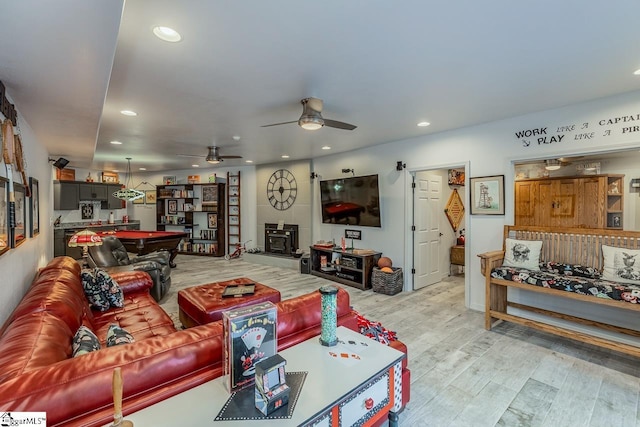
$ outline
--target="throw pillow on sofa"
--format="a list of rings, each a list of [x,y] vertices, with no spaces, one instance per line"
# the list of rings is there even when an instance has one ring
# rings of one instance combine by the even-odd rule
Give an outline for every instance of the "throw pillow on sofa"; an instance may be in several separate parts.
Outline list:
[[[78,330],[74,336],[72,342],[72,356],[75,357],[83,355],[101,349],[100,343],[96,335],[87,327],[83,325]]]
[[[90,304],[92,309],[101,311],[105,311],[110,308],[110,304],[100,285],[98,285],[94,272],[89,269],[83,269],[81,272],[81,279],[86,298]]]
[[[630,283],[640,285],[640,250],[635,250],[602,245],[602,250],[604,261],[604,265],[602,279],[623,283]]]
[[[509,267],[522,268],[534,271],[540,271],[539,262],[542,245],[542,241],[519,240],[507,238],[505,241],[505,254],[502,266]]]
[[[96,269],[95,274],[96,282],[102,291],[105,297],[108,301],[111,307],[116,307],[120,308],[124,307],[124,295],[122,290],[116,281],[105,271],[100,269]]]
[[[128,332],[116,324],[110,324],[107,334],[106,341],[107,347],[131,343],[134,342],[133,336]]]

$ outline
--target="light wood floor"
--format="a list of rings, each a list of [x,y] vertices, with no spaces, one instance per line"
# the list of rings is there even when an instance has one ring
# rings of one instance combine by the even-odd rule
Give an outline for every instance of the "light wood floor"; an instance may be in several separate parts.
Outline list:
[[[483,314],[464,308],[464,282],[461,276],[455,276],[419,291],[390,296],[343,286],[350,294],[353,307],[371,320],[380,321],[387,328],[395,331],[408,348],[409,367],[411,371],[411,400],[400,416],[400,426],[541,426],[558,427],[581,426],[640,427],[640,359],[560,338],[516,325],[502,324],[490,331],[483,329]],[[241,277],[247,277],[279,290],[285,299],[313,291],[326,284],[326,280],[294,270],[248,263],[242,260],[227,261],[217,258],[180,255],[176,259],[178,266],[172,272],[172,289],[161,303],[174,318],[177,311],[177,291],[184,287]]]

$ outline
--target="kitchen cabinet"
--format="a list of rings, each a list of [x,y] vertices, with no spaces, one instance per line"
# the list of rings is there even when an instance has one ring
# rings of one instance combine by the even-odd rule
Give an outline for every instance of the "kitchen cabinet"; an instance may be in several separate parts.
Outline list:
[[[94,200],[105,201],[107,200],[107,185],[95,183],[78,183],[78,189],[79,197],[80,201],[90,201]]]
[[[54,181],[54,210],[74,210],[79,208],[79,196],[78,183],[73,181]]]
[[[565,177],[521,180],[515,182],[515,225],[528,226],[539,226],[569,228],[622,228],[623,213],[622,209],[623,175],[590,175],[592,176]]]
[[[80,201],[101,201],[101,209],[121,209],[126,207],[123,201],[113,196],[113,193],[122,188],[122,184],[90,183],[79,181],[54,181],[54,210],[78,210]]]

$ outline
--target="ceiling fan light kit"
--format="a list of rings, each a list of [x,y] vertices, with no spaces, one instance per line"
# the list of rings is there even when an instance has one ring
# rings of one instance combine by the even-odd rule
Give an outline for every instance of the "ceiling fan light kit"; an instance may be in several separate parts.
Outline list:
[[[323,118],[321,114],[323,106],[323,101],[318,98],[305,98],[300,101],[303,106],[303,112],[297,122],[300,127],[306,130],[317,130],[323,127],[329,127],[346,130],[354,130],[357,126],[347,123]],[[261,127],[270,127],[285,124],[296,123],[296,121],[289,121],[291,122],[274,123],[274,124],[264,125]]]
[[[550,159],[545,161],[545,169],[551,171],[558,170],[561,168],[561,164],[559,160],[554,159]]]

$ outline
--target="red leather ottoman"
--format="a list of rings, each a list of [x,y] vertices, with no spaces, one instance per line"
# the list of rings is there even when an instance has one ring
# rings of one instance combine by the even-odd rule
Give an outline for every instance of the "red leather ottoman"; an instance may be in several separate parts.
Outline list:
[[[244,277],[226,281],[218,282],[192,287],[178,291],[179,318],[182,324],[186,328],[213,322],[222,319],[222,312],[231,309],[268,301],[278,303],[281,297],[279,291]],[[255,291],[253,295],[247,295],[240,297],[231,297],[223,298],[222,293],[227,285],[238,285],[241,284],[255,284]]]

